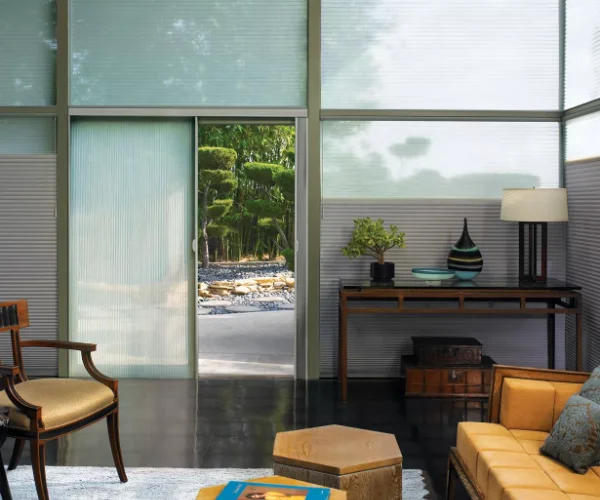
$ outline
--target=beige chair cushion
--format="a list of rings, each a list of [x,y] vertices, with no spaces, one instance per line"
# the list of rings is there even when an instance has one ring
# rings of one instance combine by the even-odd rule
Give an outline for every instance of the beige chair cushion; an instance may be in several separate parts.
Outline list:
[[[33,405],[42,407],[42,420],[46,430],[64,426],[76,422],[93,414],[111,404],[115,398],[111,389],[97,381],[63,378],[51,378],[49,379],[40,379],[23,382],[16,385],[17,392],[24,400]],[[0,391],[0,406],[10,407],[9,418],[9,428],[30,429],[30,419],[16,408],[4,391]]]

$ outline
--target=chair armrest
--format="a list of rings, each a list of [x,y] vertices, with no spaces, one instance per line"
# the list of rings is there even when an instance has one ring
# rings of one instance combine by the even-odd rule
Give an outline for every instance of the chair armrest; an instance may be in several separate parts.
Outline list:
[[[58,341],[36,340],[29,340],[25,341],[21,341],[20,344],[21,347],[45,347],[61,349],[77,350],[83,352],[92,352],[96,350],[96,344],[83,343],[79,343],[67,341]]]
[[[0,365],[0,374],[3,378],[5,383],[5,392],[12,403],[23,413],[28,416],[32,424],[32,430],[36,430],[43,428],[42,415],[42,408],[34,405],[26,401],[18,392],[15,385],[15,377],[20,374],[20,368],[17,366],[6,366]]]
[[[83,363],[85,368],[88,373],[92,378],[108,387],[112,390],[115,397],[118,397],[118,380],[110,378],[100,372],[95,365],[93,361],[91,356],[91,352],[87,351],[83,351],[81,354]]]
[[[584,383],[589,379],[590,373],[570,371],[517,367],[512,366],[494,365],[492,377],[492,385],[490,393],[488,413],[488,421],[492,423],[499,423],[500,419],[500,408],[504,378],[510,378],[554,382]]]

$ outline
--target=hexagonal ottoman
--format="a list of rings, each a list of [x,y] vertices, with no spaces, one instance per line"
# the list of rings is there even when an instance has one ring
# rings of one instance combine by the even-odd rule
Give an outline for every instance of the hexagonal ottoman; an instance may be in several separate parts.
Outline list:
[[[336,425],[278,433],[275,440],[273,455],[275,474],[323,486],[347,491],[348,500],[402,500],[402,456],[394,435],[372,431]]]

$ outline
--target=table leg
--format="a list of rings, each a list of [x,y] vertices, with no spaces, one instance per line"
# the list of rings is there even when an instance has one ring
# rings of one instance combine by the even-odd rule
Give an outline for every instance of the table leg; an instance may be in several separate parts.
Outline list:
[[[12,500],[12,498],[8,481],[1,454],[0,455],[0,493],[2,500]],[[0,450],[6,439],[4,435],[0,437]]]
[[[555,369],[555,336],[556,330],[555,321],[556,317],[554,313],[548,313],[547,316],[547,345],[548,367],[550,369]],[[550,309],[555,309],[555,302],[548,302],[547,307]]]
[[[347,384],[348,386],[347,377],[347,305],[345,297],[340,297],[339,326],[339,348],[338,352],[339,362],[339,366],[338,377],[341,388],[342,402],[347,402]]]

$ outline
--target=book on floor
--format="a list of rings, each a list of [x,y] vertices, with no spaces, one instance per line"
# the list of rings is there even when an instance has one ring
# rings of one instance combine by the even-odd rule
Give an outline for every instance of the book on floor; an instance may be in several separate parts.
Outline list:
[[[328,488],[296,486],[238,481],[231,481],[224,488],[217,498],[217,500],[328,500],[330,492]]]

